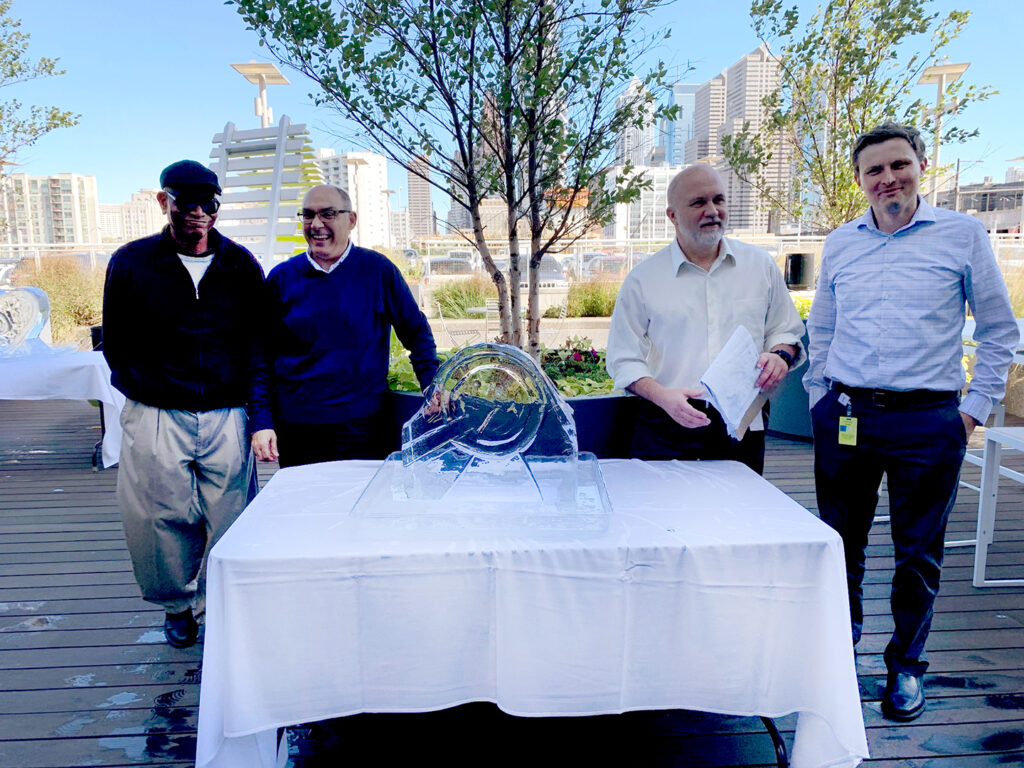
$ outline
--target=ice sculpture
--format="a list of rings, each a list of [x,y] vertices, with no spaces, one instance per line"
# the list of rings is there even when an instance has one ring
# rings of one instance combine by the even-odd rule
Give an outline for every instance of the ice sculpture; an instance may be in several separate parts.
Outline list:
[[[424,404],[403,427],[403,450],[388,457],[355,504],[352,514],[364,518],[387,519],[406,527],[515,528],[581,530],[601,530],[607,527],[611,507],[595,455],[578,452],[572,410],[534,360],[516,347],[499,344],[479,344],[461,349],[441,367],[424,396]]]
[[[49,351],[49,346],[39,337],[49,319],[50,304],[47,295],[43,290],[33,287],[23,287],[14,289],[0,289],[0,356],[29,353],[42,350]]]

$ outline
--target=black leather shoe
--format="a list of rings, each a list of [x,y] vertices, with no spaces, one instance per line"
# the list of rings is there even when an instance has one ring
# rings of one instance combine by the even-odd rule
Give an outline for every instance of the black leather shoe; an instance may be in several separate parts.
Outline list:
[[[198,626],[193,616],[191,609],[178,613],[167,613],[165,618],[164,631],[168,644],[176,648],[186,648],[195,644],[198,636]]]
[[[925,696],[922,678],[906,673],[889,672],[885,690],[882,700],[882,711],[884,716],[889,719],[899,721],[911,721],[920,716],[925,707]]]

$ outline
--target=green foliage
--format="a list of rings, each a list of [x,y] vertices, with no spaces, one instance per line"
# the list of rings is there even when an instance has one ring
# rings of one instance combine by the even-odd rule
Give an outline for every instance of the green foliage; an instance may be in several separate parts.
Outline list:
[[[433,300],[440,305],[441,311],[446,319],[463,319],[471,317],[467,309],[474,307],[483,307],[486,298],[492,298],[497,294],[494,285],[488,278],[481,275],[474,275],[471,279],[447,282],[439,285],[433,291]]]
[[[924,69],[940,61],[944,48],[963,31],[971,13],[954,10],[944,17],[928,11],[932,0],[827,0],[802,26],[797,8],[784,9],[781,0],[753,0],[751,7],[752,26],[761,40],[772,48],[780,67],[781,88],[764,99],[764,115],[759,125],[745,124],[742,129],[722,139],[723,154],[735,173],[758,189],[772,208],[804,220],[824,232],[854,218],[864,209],[863,197],[855,181],[849,157],[855,137],[889,119],[914,125],[927,134],[936,132],[936,110],[912,93]],[[969,84],[962,78],[946,87],[941,110],[943,143],[961,142],[979,133],[954,126],[952,120],[970,103],[986,99],[996,91]],[[782,190],[771,183],[771,163],[791,156],[796,167],[793,182]],[[920,49],[904,58],[897,52],[910,46]]]
[[[80,334],[75,332],[80,328],[99,324],[102,320],[102,303],[104,275],[102,270],[95,270],[83,265],[72,255],[41,258],[39,268],[32,259],[23,260],[15,270],[13,281],[16,286],[34,286],[46,292],[50,303],[50,318],[52,339],[55,344],[75,342]]]
[[[801,318],[806,321],[808,317],[813,300],[813,296],[803,296],[791,294],[791,298]]]
[[[18,151],[31,145],[42,136],[57,128],[74,126],[78,121],[79,115],[53,107],[32,106],[25,111],[18,99],[0,100],[0,184],[4,165],[11,162]],[[34,62],[27,57],[29,35],[20,30],[21,21],[8,15],[12,0],[0,0],[0,89],[33,80],[63,74],[63,70],[57,68],[58,59],[42,58]],[[0,231],[5,223],[0,218]]]
[[[637,73],[642,52],[665,39],[666,34],[644,32],[650,13],[669,0],[321,0],[229,0],[276,58],[311,79],[315,103],[332,107],[358,127],[351,139],[380,151],[453,198],[451,205],[469,210],[474,223],[471,238],[487,266],[497,291],[504,335],[510,343],[522,344],[518,283],[522,275],[530,284],[528,349],[536,353],[539,343],[537,267],[554,242],[572,241],[612,217],[615,204],[633,201],[650,184],[627,168],[613,180],[607,177],[617,135],[628,126],[674,116],[676,108],[657,106],[656,95],[664,83],[665,67],[659,62],[646,74]],[[505,205],[511,275],[494,269],[479,209],[484,199],[501,199]],[[525,223],[530,243],[520,248],[518,223]],[[624,88],[633,81],[644,87]]]
[[[612,313],[619,290],[622,282],[608,281],[586,280],[588,281],[575,281],[570,287],[567,315],[573,317],[610,317]]]

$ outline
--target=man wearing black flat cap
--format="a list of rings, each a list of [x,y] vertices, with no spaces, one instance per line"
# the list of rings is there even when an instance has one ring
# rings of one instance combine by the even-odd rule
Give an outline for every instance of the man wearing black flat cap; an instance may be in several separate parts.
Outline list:
[[[128,398],[122,416],[123,436],[117,489],[127,543],[143,598],[164,607],[166,640],[176,648],[194,645],[199,632],[193,609],[202,596],[204,556],[256,493],[256,482],[245,408],[261,375],[257,312],[263,284],[263,270],[249,251],[214,230],[221,190],[216,174],[196,161],[182,160],[163,169],[157,199],[169,222],[161,233],[126,244],[112,256],[107,269],[104,297],[103,346],[114,386]]]

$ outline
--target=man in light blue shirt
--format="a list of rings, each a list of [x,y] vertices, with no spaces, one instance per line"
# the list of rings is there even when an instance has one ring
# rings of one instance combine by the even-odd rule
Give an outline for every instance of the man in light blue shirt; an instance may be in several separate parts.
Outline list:
[[[863,617],[862,588],[867,540],[878,498],[877,492],[883,473],[887,476],[895,560],[891,602],[895,629],[884,655],[889,674],[881,708],[889,719],[910,720],[920,715],[925,705],[922,677],[927,667],[925,646],[939,585],[946,523],[954,502],[967,439],[1002,397],[1018,334],[1007,291],[982,223],[973,217],[929,206],[919,195],[920,177],[926,166],[925,145],[915,129],[888,122],[859,137],[851,154],[855,176],[871,205],[863,216],[834,230],[825,241],[816,294],[808,321],[810,366],[803,380],[811,400],[815,447],[815,479],[820,518],[839,532],[844,540],[854,644],[859,640]],[[966,303],[976,320],[977,359],[974,375],[962,403],[958,395],[965,383],[961,345]]]

